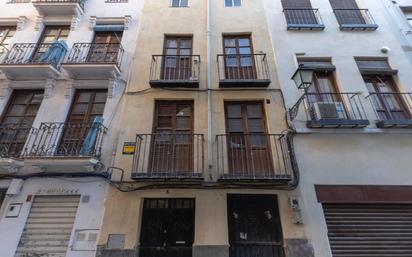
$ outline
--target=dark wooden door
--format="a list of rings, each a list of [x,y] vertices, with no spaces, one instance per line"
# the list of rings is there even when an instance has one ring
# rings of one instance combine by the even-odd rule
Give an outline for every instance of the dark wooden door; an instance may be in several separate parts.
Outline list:
[[[282,244],[282,234],[277,201],[276,196],[264,195],[243,195],[229,194],[227,199],[228,211],[229,237],[229,257],[283,257]]]
[[[364,18],[361,12],[358,8],[357,4],[355,0],[329,0],[331,5],[334,10],[337,9],[344,9],[342,10],[336,10],[335,13],[337,19],[340,24],[364,24],[366,23]]]
[[[263,106],[261,102],[254,102],[232,103],[229,102],[225,104],[225,109],[227,136],[227,142],[229,166],[229,170],[232,175],[259,177],[263,178],[269,176],[273,171],[273,166],[270,152],[270,139],[266,132],[266,127]]]
[[[145,199],[144,202],[140,241],[140,257],[191,257],[194,238],[195,199]]]
[[[151,159],[150,172],[155,173],[193,173],[193,155],[192,151],[193,139],[193,102],[189,101],[157,101],[156,106],[153,136],[151,142]]]
[[[402,98],[397,92],[392,78],[387,76],[364,76],[364,79],[369,92],[372,94],[371,99],[378,116],[380,120],[387,120],[406,119],[412,116],[410,114],[407,110],[406,104]]]
[[[39,45],[36,48],[34,52],[33,59],[35,62],[39,60],[42,56],[49,48],[51,43],[61,40],[66,40],[68,37],[70,30],[70,26],[46,26],[38,42]]]
[[[118,58],[120,46],[121,41],[123,32],[121,31],[108,31],[106,32],[95,32],[94,39],[89,51],[88,58],[87,62],[92,63],[116,63]]]
[[[190,37],[166,37],[165,40],[164,51],[163,55],[164,55],[162,66],[162,79],[171,80],[189,80],[192,75],[192,38]]]
[[[240,79],[256,79],[257,77],[251,39],[249,35],[240,35],[238,36],[224,36],[223,40],[223,44],[225,57],[224,63],[225,67],[225,79],[229,79],[233,80]]]
[[[5,112],[4,112],[2,116],[0,140],[0,155],[7,157],[11,156],[15,158],[19,156],[24,146],[32,125],[36,116],[44,95],[42,90],[14,90],[11,97]]]
[[[56,129],[64,131],[57,154],[60,155],[75,155],[79,154],[85,138],[90,129],[94,128],[93,123],[96,117],[102,117],[107,97],[107,90],[104,89],[100,90],[78,90],[76,91],[69,115],[66,124]]]

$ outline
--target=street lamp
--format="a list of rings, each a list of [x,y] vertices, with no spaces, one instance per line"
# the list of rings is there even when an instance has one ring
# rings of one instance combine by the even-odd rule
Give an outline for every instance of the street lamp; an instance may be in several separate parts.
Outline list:
[[[302,89],[306,91],[311,85],[313,80],[313,75],[314,71],[312,68],[306,67],[305,68],[303,64],[300,64],[298,68],[293,75],[291,79],[294,80],[295,83],[298,89]]]

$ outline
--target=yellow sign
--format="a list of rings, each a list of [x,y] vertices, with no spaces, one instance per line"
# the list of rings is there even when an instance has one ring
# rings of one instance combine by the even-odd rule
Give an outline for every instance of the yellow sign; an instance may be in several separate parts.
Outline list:
[[[136,146],[135,142],[125,142],[123,146],[123,148],[122,152],[124,155],[133,154],[134,154],[136,150]]]

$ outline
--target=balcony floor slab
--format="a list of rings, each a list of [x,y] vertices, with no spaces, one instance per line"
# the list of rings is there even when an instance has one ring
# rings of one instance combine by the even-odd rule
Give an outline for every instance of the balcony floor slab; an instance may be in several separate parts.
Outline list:
[[[364,119],[358,120],[338,119],[321,119],[319,120],[308,120],[307,123],[307,127],[310,128],[361,128],[365,127],[369,125],[369,120],[362,120]]]
[[[5,75],[8,79],[13,80],[27,80],[31,79],[35,80],[52,78],[58,76],[61,72],[52,65],[48,64],[0,64],[0,69]]]

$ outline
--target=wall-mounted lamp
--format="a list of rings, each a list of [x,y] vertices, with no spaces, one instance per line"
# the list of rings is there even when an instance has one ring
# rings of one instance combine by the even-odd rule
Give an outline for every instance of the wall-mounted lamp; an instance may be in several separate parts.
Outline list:
[[[298,100],[289,110],[289,115],[291,120],[293,120],[297,115],[299,108],[300,105],[304,98],[307,91],[312,84],[313,83],[313,79],[314,69],[309,67],[306,67],[302,64],[300,64],[298,68],[295,72],[291,78],[295,83],[298,89],[303,90],[304,90],[304,93]]]

